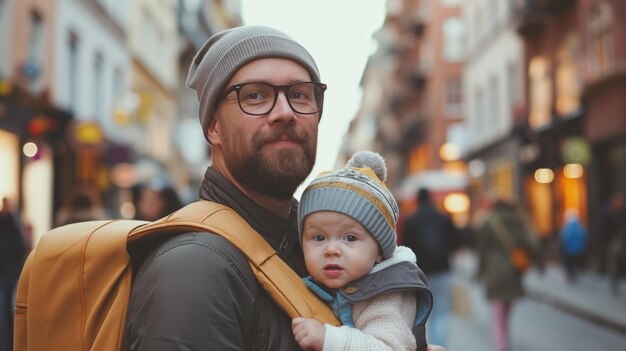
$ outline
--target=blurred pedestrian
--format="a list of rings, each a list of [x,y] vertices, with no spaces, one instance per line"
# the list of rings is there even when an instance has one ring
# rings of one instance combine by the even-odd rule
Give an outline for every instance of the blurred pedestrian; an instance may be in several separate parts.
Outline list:
[[[626,209],[624,205],[625,200],[623,194],[617,191],[616,193],[612,194],[602,209],[602,229],[600,233],[600,240],[598,257],[599,261],[599,270],[603,273],[607,272],[607,267],[611,265],[615,259],[611,257],[615,252],[620,240],[618,233],[626,228]]]
[[[158,186],[146,185],[141,187],[138,196],[136,203],[136,219],[150,221],[154,221],[170,214],[182,207],[182,203],[176,189],[170,186]]]
[[[16,286],[27,252],[26,244],[22,233],[23,229],[21,223],[11,208],[9,200],[6,197],[2,199],[2,206],[0,209],[0,351],[5,351],[12,350],[13,340],[13,315],[14,297]]]
[[[449,325],[450,303],[451,299],[450,294],[451,277],[450,268],[450,259],[453,253],[459,248],[462,239],[460,232],[453,223],[451,217],[438,211],[432,201],[430,191],[423,187],[417,193],[418,208],[413,214],[406,218],[403,225],[403,245],[412,249],[416,256],[418,265],[426,275],[429,287],[432,291],[434,302],[432,311],[426,327],[428,342],[446,347]]]
[[[583,268],[584,255],[586,246],[587,230],[583,225],[580,220],[576,209],[566,209],[564,216],[564,221],[560,231],[560,236],[561,250],[563,257],[564,265],[566,269],[568,282],[574,283],[579,273]]]
[[[57,226],[86,221],[95,220],[101,220],[108,219],[106,212],[102,206],[100,194],[96,189],[89,186],[79,186],[74,188],[71,194],[67,199],[67,203],[58,211],[55,222]]]
[[[603,243],[606,256],[604,256],[609,278],[611,290],[615,294],[619,293],[620,281],[626,273],[626,209],[624,205],[624,196],[620,193],[616,193],[611,197],[610,206],[606,207],[604,227],[606,230],[602,233],[605,235]]]
[[[469,225],[471,238],[469,241],[469,246],[476,250],[476,234],[483,226],[488,215],[491,213],[493,205],[497,198],[495,191],[492,189],[490,189],[479,195],[476,204],[476,208],[473,214]]]
[[[524,295],[522,280],[523,271],[514,265],[513,252],[519,249],[530,259],[538,263],[539,255],[537,243],[529,225],[513,203],[498,198],[494,204],[491,211],[486,217],[477,234],[477,246],[479,257],[479,277],[485,285],[485,291],[490,304],[492,319],[492,330],[497,351],[504,351],[509,350],[509,317],[514,301]]]

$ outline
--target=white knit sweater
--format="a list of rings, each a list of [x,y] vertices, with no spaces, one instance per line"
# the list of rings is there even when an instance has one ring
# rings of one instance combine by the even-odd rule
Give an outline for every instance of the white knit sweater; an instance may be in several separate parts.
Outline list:
[[[323,350],[328,351],[353,350],[357,351],[378,350],[416,350],[416,342],[412,330],[416,315],[416,297],[414,292],[388,292],[380,295],[372,299],[353,305],[353,320],[356,328],[344,326],[337,327],[325,324],[325,338]],[[378,271],[393,264],[403,261],[409,261],[416,265],[416,257],[410,249],[401,246],[396,249],[393,256],[377,265],[373,268],[371,273]]]

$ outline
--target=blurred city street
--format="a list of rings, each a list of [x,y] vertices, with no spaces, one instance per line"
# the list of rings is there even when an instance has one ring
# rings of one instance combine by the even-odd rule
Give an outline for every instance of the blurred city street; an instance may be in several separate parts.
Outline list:
[[[296,211],[303,189],[321,172],[343,167],[354,154],[365,149],[379,153],[385,160],[384,184],[397,203],[392,223],[398,243],[416,252],[417,262],[432,283],[438,274],[442,282],[436,298],[448,296],[450,269],[448,260],[453,253],[453,304],[448,351],[495,351],[492,329],[501,337],[500,349],[506,349],[505,324],[510,321],[511,351],[626,350],[626,0],[319,0],[310,2],[281,0],[0,0],[0,351],[11,350],[13,296],[26,254],[53,229],[70,223],[106,219],[154,220],[167,216],[182,206],[198,200],[198,188],[208,180],[208,170],[238,178],[219,157],[220,147],[206,142],[210,139],[204,126],[231,93],[249,132],[232,142],[237,154],[246,150],[244,140],[274,129],[278,139],[288,130],[269,117],[282,93],[292,110],[285,109],[294,125],[318,113],[314,161],[307,177],[289,197],[272,191],[247,192],[241,180],[232,183],[246,199],[263,207],[259,197],[282,201],[293,197],[291,209]],[[316,95],[317,111],[303,114],[291,105],[290,88],[280,92],[283,82],[261,81],[273,86],[274,105],[264,114],[249,114],[241,104],[240,87],[249,83],[233,73],[222,81],[207,79],[206,86],[215,84],[216,101],[205,99],[186,83],[215,34],[245,25],[272,26],[306,47],[320,72],[308,77],[328,87],[321,99]],[[268,164],[260,141],[253,160]],[[521,280],[519,273],[534,263],[546,262],[541,271],[535,265]],[[478,255],[483,259],[480,282],[476,277]],[[486,296],[488,290],[496,313],[493,316]],[[516,265],[516,252],[526,263],[521,268]],[[215,63],[215,73],[225,67],[222,61]],[[509,316],[508,301],[517,298]],[[429,200],[420,203],[420,192]]]
[[[555,264],[549,264],[543,274],[536,270],[531,270],[525,278],[527,296],[517,301],[513,308],[511,323],[511,351],[579,351],[602,350],[624,350],[626,343],[626,283],[622,281],[621,292],[616,295],[611,293],[606,278],[591,272],[586,272],[571,286],[567,284],[563,269]],[[480,283],[470,279],[465,272],[457,267],[455,285],[460,285],[467,288],[469,305],[461,307],[452,315],[450,337],[448,351],[487,351],[494,350],[490,326],[491,317],[488,304]]]

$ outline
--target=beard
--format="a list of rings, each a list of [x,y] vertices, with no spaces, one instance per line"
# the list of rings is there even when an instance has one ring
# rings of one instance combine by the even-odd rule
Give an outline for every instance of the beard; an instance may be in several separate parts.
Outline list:
[[[316,152],[317,134],[308,135],[305,131],[299,130],[292,126],[273,128],[270,134],[264,136],[261,131],[254,135],[250,146],[241,134],[237,139],[238,146],[231,144],[233,148],[230,156],[225,160],[234,177],[241,183],[257,193],[279,199],[284,200],[290,199],[299,185],[305,180],[312,170],[316,159]],[[280,149],[272,154],[263,153],[263,146],[284,136],[301,145],[301,148]],[[242,150],[243,145],[248,145],[249,151]]]

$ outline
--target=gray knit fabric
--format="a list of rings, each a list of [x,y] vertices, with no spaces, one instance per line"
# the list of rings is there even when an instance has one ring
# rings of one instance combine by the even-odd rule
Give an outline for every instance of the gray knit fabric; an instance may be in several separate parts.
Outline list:
[[[389,258],[396,249],[396,224],[398,219],[399,211],[396,200],[380,178],[385,178],[384,174],[373,171],[383,169],[386,176],[386,170],[382,156],[361,158],[358,152],[353,158],[363,159],[367,162],[375,162],[370,165],[358,164],[359,168],[349,166],[356,163],[350,161],[346,167],[334,172],[322,173],[306,187],[301,197],[298,214],[298,222],[301,238],[304,220],[309,214],[320,211],[332,211],[348,215],[363,225],[378,242],[384,259]]]
[[[210,38],[199,51],[193,59],[187,79],[187,86],[196,91],[199,104],[199,117],[205,139],[207,136],[207,130],[212,120],[216,105],[228,82],[238,69],[250,62],[262,58],[274,57],[290,59],[302,65],[310,73],[312,81],[320,83],[320,76],[315,62],[307,50],[293,39],[284,33],[275,29],[263,26],[242,26],[217,33]]]

